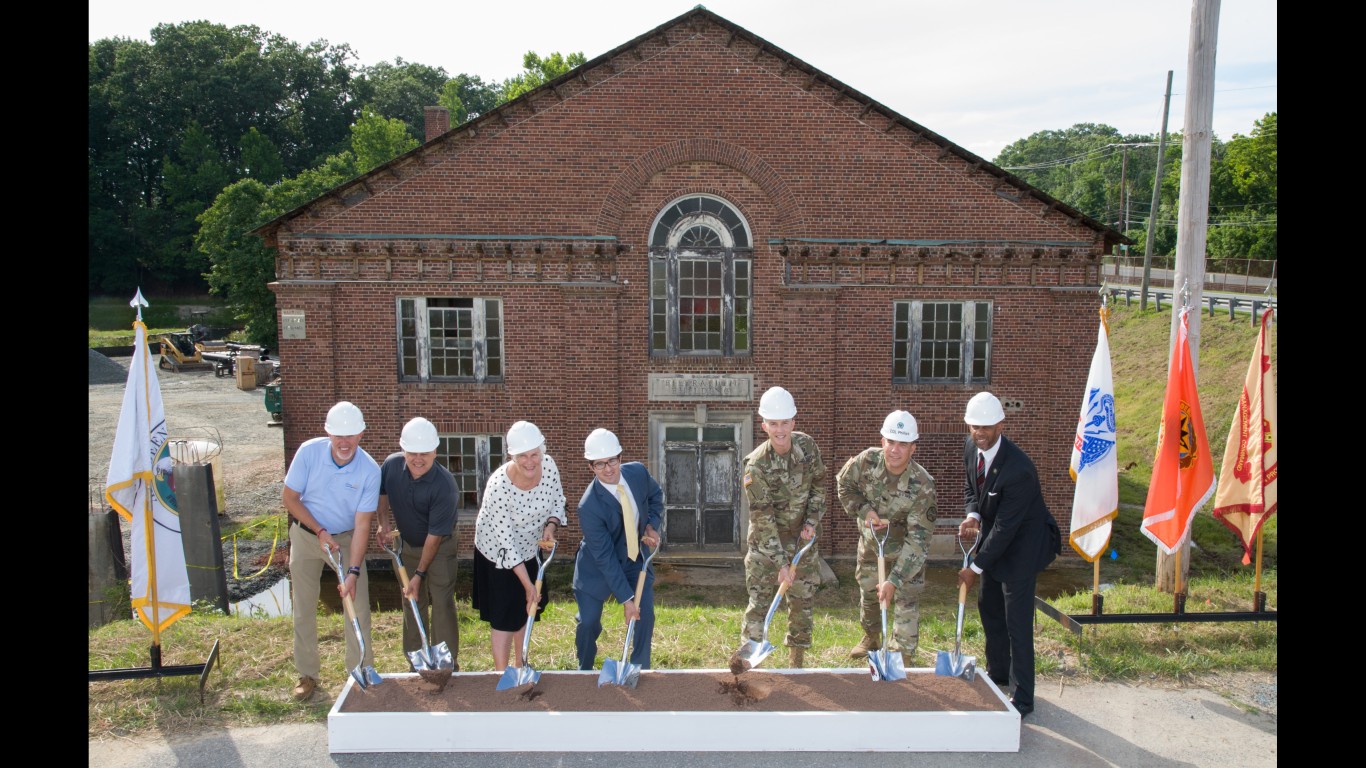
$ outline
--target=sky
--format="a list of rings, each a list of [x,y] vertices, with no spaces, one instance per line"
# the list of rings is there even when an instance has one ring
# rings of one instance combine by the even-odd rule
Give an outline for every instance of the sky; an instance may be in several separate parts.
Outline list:
[[[1173,72],[1168,132],[1181,131],[1184,121],[1191,18],[1195,0],[1148,0],[1142,3],[1095,0],[711,0],[702,4],[709,10],[971,152],[991,161],[1007,145],[1041,130],[1064,130],[1078,123],[1107,124],[1126,134],[1159,134],[1167,72]],[[663,0],[519,0],[509,5],[468,0],[407,0],[393,6],[349,0],[89,0],[89,41],[115,37],[148,40],[156,24],[204,20],[231,26],[249,24],[304,44],[319,40],[350,46],[360,66],[403,59],[498,83],[521,72],[523,53],[582,53],[590,60],[694,8],[695,2]],[[1220,141],[1251,133],[1256,120],[1277,109],[1276,0],[1233,0],[1220,4],[1212,129]]]

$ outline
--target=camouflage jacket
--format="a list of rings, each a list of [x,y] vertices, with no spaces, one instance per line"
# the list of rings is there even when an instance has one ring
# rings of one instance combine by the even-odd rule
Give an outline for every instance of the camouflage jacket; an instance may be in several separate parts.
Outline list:
[[[914,461],[898,476],[890,476],[886,471],[883,448],[874,447],[850,458],[836,476],[838,498],[844,509],[859,524],[864,546],[876,551],[876,543],[869,540],[863,522],[871,508],[881,518],[892,522],[886,546],[889,553],[897,552],[896,560],[888,572],[888,581],[898,587],[918,572],[925,563],[937,512],[935,481],[923,467]]]
[[[814,439],[805,433],[794,431],[792,435],[792,450],[785,456],[778,454],[767,440],[745,457],[742,483],[749,507],[749,530],[747,540],[749,548],[770,559],[779,568],[788,564],[794,552],[803,524],[818,525],[825,512],[825,482],[826,470]]]

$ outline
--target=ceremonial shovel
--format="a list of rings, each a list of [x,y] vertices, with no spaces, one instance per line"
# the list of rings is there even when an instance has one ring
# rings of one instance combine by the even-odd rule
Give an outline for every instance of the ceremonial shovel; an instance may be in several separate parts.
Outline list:
[[[528,656],[529,644],[536,611],[532,610],[529,614],[524,635],[522,654],[525,666],[519,668],[511,665],[506,667],[495,689],[501,691],[530,683],[534,685],[540,678],[540,672],[531,667]],[[545,568],[553,557],[557,547],[557,542],[551,545],[550,552],[542,559],[538,556],[538,568],[535,584],[535,591],[537,603],[539,603]]]
[[[424,627],[422,612],[415,598],[408,598],[409,602],[422,643],[422,649],[405,653],[417,671],[435,671],[445,669],[454,670],[454,661],[448,644],[444,641],[435,646],[431,646]],[[403,543],[398,531],[392,531],[391,536],[397,544],[392,548],[381,541],[381,547],[392,556],[402,589],[406,592],[409,582],[409,577],[401,559]]]
[[[746,640],[731,658],[730,667],[732,673],[739,674],[757,666],[768,657],[775,648],[768,640],[769,626],[776,610],[790,586],[789,581],[780,584],[766,616],[760,641]],[[794,580],[796,567],[801,558],[815,543],[816,538],[813,534],[812,539],[796,553],[790,565]]]
[[[887,629],[887,604],[880,600],[882,627],[883,648],[879,650],[869,650],[868,657],[873,681],[884,680],[891,681],[902,680],[907,678],[901,653],[893,653],[887,650],[889,637]],[[866,529],[878,546],[878,585],[886,581],[886,573],[884,551],[884,545],[892,527],[888,521],[883,537],[879,539],[870,527]]]
[[[975,678],[975,666],[976,658],[972,656],[964,657],[960,655],[967,585],[960,582],[959,589],[957,623],[955,649],[952,655],[945,651],[937,652],[935,675],[961,677],[970,682]],[[975,550],[981,536],[979,528],[973,547],[964,547],[962,538],[958,537],[959,546],[964,555],[963,568],[967,568],[970,561],[970,553]]]
[[[372,665],[364,665],[364,660],[366,649],[364,636],[356,614],[352,598],[348,595],[343,595],[343,602],[346,615],[353,628],[357,638],[361,660],[350,672],[359,687],[364,690],[369,687],[383,682],[382,678]],[[346,576],[342,564],[340,552],[333,552],[324,546],[337,574],[340,584],[344,585]]]
[[[631,688],[636,688],[641,670],[640,665],[629,663],[628,658],[631,650],[635,618],[628,623],[622,658],[619,664],[615,659],[606,658],[598,680],[598,686],[609,685],[624,685]],[[650,562],[660,549],[657,544],[644,562],[639,574],[634,598],[637,608],[641,608],[641,602],[648,569]]]

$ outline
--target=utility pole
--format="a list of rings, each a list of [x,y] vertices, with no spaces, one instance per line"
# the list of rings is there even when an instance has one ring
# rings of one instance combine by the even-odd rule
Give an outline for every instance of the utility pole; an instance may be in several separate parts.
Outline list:
[[[1178,221],[1178,237],[1173,289],[1174,293],[1168,354],[1176,344],[1182,306],[1192,307],[1188,320],[1192,368],[1198,385],[1200,327],[1208,216],[1215,64],[1220,0],[1193,0],[1188,51],[1188,78],[1185,107],[1185,121]],[[1180,562],[1182,586],[1188,582],[1190,541],[1188,536],[1176,554],[1168,556],[1159,549],[1157,555],[1157,588],[1174,593],[1176,586],[1176,562]],[[1207,434],[1195,438],[1206,442],[1198,450],[1209,450]]]
[[[1140,306],[1142,310],[1147,310],[1152,254],[1155,245],[1155,233],[1160,202],[1160,192],[1163,173],[1165,146],[1167,139],[1167,131],[1173,71],[1169,70],[1167,75],[1166,87],[1153,189],[1152,200],[1146,236]]]

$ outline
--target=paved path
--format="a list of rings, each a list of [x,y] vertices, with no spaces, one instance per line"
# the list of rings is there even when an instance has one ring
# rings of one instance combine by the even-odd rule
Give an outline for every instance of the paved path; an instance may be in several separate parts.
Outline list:
[[[1203,688],[1172,689],[1113,683],[1087,683],[1062,689],[1042,683],[1036,692],[1036,711],[1023,721],[1019,753],[712,753],[706,752],[641,754],[617,752],[571,753],[426,753],[330,754],[326,724],[294,725],[225,729],[190,738],[163,737],[90,741],[89,765],[104,768],[281,768],[315,768],[335,766],[346,768],[524,768],[529,765],[559,768],[667,768],[671,767],[824,768],[854,764],[860,768],[905,768],[912,765],[945,768],[1089,768],[1093,766],[1172,768],[1191,766],[1258,768],[1277,765],[1277,726],[1275,714],[1249,713],[1214,692]]]

